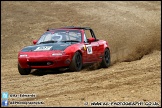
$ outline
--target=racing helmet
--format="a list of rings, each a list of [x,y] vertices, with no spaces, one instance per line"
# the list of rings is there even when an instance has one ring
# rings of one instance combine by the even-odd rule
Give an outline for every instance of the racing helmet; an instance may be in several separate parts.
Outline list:
[[[61,41],[62,39],[62,35],[60,35],[56,34],[58,35],[53,35],[52,40],[55,41]]]

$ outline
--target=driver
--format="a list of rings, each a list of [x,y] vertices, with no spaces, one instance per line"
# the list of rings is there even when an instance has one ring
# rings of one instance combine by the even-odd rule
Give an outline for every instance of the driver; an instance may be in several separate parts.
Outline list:
[[[55,41],[61,41],[62,39],[62,35],[53,35],[52,40]]]

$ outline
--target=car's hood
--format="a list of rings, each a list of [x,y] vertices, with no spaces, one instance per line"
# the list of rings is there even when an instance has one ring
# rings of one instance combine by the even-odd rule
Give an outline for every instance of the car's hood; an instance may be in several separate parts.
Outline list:
[[[72,44],[66,43],[49,43],[47,44],[41,44],[30,46],[28,46],[26,47],[21,50],[23,52],[36,51],[43,51],[56,50],[63,50],[69,46],[70,45]]]

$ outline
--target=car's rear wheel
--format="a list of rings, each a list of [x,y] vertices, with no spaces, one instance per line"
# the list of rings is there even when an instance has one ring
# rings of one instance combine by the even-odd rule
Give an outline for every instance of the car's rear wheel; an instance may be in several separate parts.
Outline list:
[[[109,49],[106,48],[104,52],[104,55],[102,59],[101,66],[102,68],[106,68],[110,66],[110,53]]]
[[[78,52],[76,52],[73,57],[70,65],[69,68],[71,71],[80,71],[82,68],[82,57],[80,53]]]
[[[31,70],[30,68],[21,68],[19,64],[18,65],[18,70],[21,75],[26,75],[30,74]]]

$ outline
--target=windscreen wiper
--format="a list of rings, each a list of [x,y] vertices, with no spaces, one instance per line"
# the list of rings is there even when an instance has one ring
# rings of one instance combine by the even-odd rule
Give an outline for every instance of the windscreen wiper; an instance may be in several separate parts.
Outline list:
[[[64,43],[69,42],[79,42],[81,41],[73,40],[65,40],[67,41],[60,41],[62,42],[66,42]]]
[[[55,43],[59,41],[55,41],[51,40],[49,41],[40,42],[39,44],[46,43]]]

